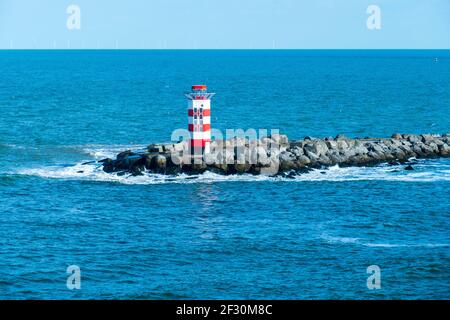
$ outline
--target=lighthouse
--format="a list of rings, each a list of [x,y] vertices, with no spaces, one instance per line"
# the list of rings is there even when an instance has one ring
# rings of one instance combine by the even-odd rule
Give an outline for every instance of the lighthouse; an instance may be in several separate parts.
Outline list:
[[[207,85],[192,85],[191,92],[184,94],[188,99],[188,129],[190,136],[189,146],[190,154],[193,156],[202,156],[202,155],[210,152],[211,132],[211,122],[210,101],[214,93],[207,92]]]

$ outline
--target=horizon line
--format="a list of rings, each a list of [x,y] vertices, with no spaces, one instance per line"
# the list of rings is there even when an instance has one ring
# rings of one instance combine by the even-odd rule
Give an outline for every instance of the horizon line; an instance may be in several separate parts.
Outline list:
[[[187,48],[0,48],[0,51],[263,51],[261,50],[268,51],[359,51],[363,50],[368,51],[403,51],[414,50],[421,51],[450,50],[450,48],[203,48],[199,49]]]

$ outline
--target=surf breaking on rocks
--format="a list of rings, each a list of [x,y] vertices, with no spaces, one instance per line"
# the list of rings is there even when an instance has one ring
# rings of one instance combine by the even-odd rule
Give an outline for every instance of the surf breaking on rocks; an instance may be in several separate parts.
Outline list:
[[[290,141],[286,135],[279,134],[278,130],[272,130],[270,135],[256,135],[256,130],[248,129],[243,136],[236,135],[228,139],[218,138],[211,140],[211,98],[216,94],[207,91],[207,85],[195,85],[185,95],[188,100],[188,130],[178,129],[172,133],[172,142],[175,136],[185,138],[174,144],[153,144],[142,150],[126,150],[118,154],[115,159],[107,158],[100,161],[105,172],[110,173],[141,175],[147,170],[152,173],[174,175],[183,173],[189,175],[210,172],[221,175],[240,174],[265,175],[271,176],[282,175],[293,175],[310,171],[315,168],[334,166],[371,166],[385,162],[390,163],[408,163],[406,170],[414,170],[408,162],[411,158],[450,157],[450,135],[426,134],[419,135],[409,134],[395,134],[390,138],[358,138],[350,139],[342,135],[320,139],[308,137],[301,141]],[[246,135],[250,131],[253,137]]]
[[[404,164],[406,170],[414,170],[414,159],[445,158],[450,157],[450,134],[426,134],[419,135],[409,134],[395,134],[390,138],[348,138],[342,135],[322,139],[306,137],[302,140],[289,142],[287,135],[277,134],[257,140],[236,137],[228,140],[211,141],[211,151],[200,158],[191,156],[188,143],[184,141],[174,144],[153,144],[142,150],[127,150],[118,154],[115,159],[107,158],[99,161],[106,173],[130,174],[136,176],[142,175],[146,172],[169,175],[184,174],[200,174],[208,171],[220,175],[243,174],[278,176],[294,175],[309,172],[314,169],[336,166],[344,167],[355,166],[372,166],[384,163],[392,165]]]

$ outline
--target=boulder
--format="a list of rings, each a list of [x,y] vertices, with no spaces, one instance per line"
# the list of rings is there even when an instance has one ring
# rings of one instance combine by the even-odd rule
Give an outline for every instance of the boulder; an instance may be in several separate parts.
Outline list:
[[[114,161],[112,159],[108,158],[102,160],[103,165],[103,169],[105,172],[110,173],[114,172]]]
[[[336,140],[337,144],[337,148],[340,150],[344,150],[348,148],[350,146],[347,143],[347,141],[343,139],[338,139]]]
[[[320,157],[321,155],[325,155],[328,150],[326,143],[320,140],[319,140],[306,144],[304,147],[304,152],[307,153],[313,153],[317,156]]]
[[[301,156],[297,158],[297,162],[299,166],[306,166],[310,164],[311,162],[311,160],[305,155],[301,155]]]
[[[166,156],[159,154],[153,158],[153,163],[154,161],[153,168],[158,172],[164,172],[166,168],[167,163],[167,159]]]
[[[256,164],[258,166],[264,166],[269,165],[269,161],[266,149],[260,146],[258,146],[252,151],[250,155],[250,159],[252,164]]]
[[[333,152],[329,152],[327,155],[330,160],[332,164],[337,164],[342,163],[344,162],[344,158],[340,155],[338,151],[331,151]]]
[[[429,141],[434,139],[433,135],[429,134],[423,134],[419,136],[421,137],[420,138],[423,143],[427,143]]]
[[[337,142],[333,140],[327,140],[326,143],[328,149],[338,149],[338,142]]]
[[[211,143],[211,152],[201,157],[192,158],[187,151],[187,141],[171,144],[153,144],[148,146],[148,152],[126,150],[118,154],[115,160],[107,158],[99,161],[103,166],[104,172],[116,172],[121,175],[141,175],[147,170],[154,172],[166,174],[189,173],[201,173],[207,170],[222,174],[246,173],[276,175],[280,172],[306,172],[312,169],[336,164],[362,166],[385,162],[399,164],[410,164],[409,159],[413,157],[421,158],[444,157],[450,157],[450,135],[430,135],[395,134],[388,138],[349,139],[342,135],[320,139],[305,136],[305,140],[289,142],[287,136],[275,134],[270,138],[266,137],[259,140],[250,140],[238,137],[228,140],[216,140]],[[281,148],[270,148],[274,144]]]
[[[158,144],[152,144],[147,147],[148,152],[149,152],[153,153],[152,152],[156,153],[163,152],[163,146]]]
[[[281,146],[289,146],[289,141],[287,135],[275,134],[274,133],[271,137],[271,138],[273,141]]]
[[[297,158],[304,154],[303,149],[299,147],[295,147],[291,149],[290,148],[290,152]]]
[[[416,135],[408,135],[407,140],[412,143],[415,143],[421,141],[420,137]]]
[[[450,157],[450,146],[446,144],[442,144],[444,145],[439,146],[439,155],[443,157]]]
[[[236,163],[235,165],[234,163],[234,168],[236,172],[236,173],[241,174],[245,173],[249,171],[252,165],[248,163],[240,164],[241,163]]]
[[[347,137],[346,136],[342,134],[338,134],[335,138],[335,140],[347,140]]]

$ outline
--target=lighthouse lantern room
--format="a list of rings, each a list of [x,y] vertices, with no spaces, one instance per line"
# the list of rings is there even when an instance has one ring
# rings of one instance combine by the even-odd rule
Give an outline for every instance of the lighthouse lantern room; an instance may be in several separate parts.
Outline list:
[[[184,95],[189,99],[188,106],[188,130],[190,134],[189,149],[192,156],[201,156],[205,153],[210,153],[211,131],[211,123],[210,100],[214,93],[207,92],[207,85],[193,85],[190,92]]]

